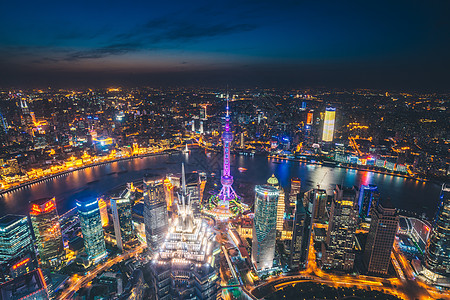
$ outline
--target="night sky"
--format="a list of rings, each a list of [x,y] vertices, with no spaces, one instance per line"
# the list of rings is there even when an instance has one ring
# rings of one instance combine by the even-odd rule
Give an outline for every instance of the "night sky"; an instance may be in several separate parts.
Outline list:
[[[344,87],[446,90],[450,89],[450,1],[263,1],[250,0],[232,1],[59,1],[18,1],[0,1],[0,87],[36,87],[44,85],[68,87],[126,85],[215,85],[283,87]]]

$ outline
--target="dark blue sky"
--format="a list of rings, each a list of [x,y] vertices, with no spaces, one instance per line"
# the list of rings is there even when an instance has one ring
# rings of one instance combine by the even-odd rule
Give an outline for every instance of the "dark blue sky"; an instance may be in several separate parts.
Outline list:
[[[310,86],[444,89],[449,88],[450,46],[450,1],[258,1],[254,0],[230,1],[111,1],[0,1],[0,38],[0,86],[64,85],[68,86],[85,85],[89,86],[118,84],[223,85]]]

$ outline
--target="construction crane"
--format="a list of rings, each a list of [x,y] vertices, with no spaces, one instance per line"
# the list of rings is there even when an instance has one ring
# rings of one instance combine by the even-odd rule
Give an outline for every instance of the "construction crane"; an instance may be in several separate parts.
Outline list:
[[[323,181],[327,175],[328,173],[328,171],[326,171],[323,177],[319,183],[317,183],[317,188],[320,189],[320,185]]]

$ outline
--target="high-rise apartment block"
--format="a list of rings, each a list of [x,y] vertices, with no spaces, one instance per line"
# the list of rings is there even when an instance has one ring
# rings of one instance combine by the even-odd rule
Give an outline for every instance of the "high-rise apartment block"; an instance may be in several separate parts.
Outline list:
[[[364,253],[364,262],[367,267],[369,273],[376,274],[387,275],[389,267],[391,254],[399,222],[399,217],[394,207],[392,207],[390,203],[384,202],[386,203],[379,203],[372,209],[371,216],[371,222]]]

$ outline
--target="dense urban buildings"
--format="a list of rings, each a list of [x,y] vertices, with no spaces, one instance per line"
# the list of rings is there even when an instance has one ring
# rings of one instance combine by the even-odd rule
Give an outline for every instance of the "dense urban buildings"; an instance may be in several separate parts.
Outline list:
[[[375,204],[371,211],[371,222],[364,253],[364,262],[366,265],[369,273],[387,275],[388,273],[393,245],[397,231],[399,221],[399,217],[394,207],[387,201],[380,201]]]
[[[30,201],[31,206],[30,217],[33,230],[37,245],[40,263],[43,267],[47,268],[60,269],[65,258],[65,251],[63,243],[58,212],[56,206],[55,198],[42,198],[31,202]]]
[[[167,237],[162,244],[159,251],[153,257],[150,267],[152,278],[152,284],[155,291],[157,299],[184,299],[188,298],[197,299],[216,299],[218,295],[218,287],[219,275],[216,268],[220,248],[215,240],[215,236],[205,220],[195,217],[193,211],[189,195],[186,189],[185,174],[183,165],[182,174],[182,187],[178,198],[177,207],[178,215],[172,222],[168,231]]]
[[[78,215],[80,222],[81,231],[83,236],[85,251],[87,255],[89,261],[96,263],[102,259],[107,255],[100,213],[100,211],[97,199],[87,199],[77,200],[77,205]]]
[[[253,229],[252,248],[252,253],[251,258],[253,263],[258,271],[269,269],[273,268],[273,263],[275,250],[277,217],[277,205],[280,191],[275,187],[268,185],[257,185],[255,188],[255,212]]]
[[[160,176],[146,176],[144,179],[144,217],[147,247],[151,253],[156,253],[164,240],[168,229],[168,215],[164,189],[164,178]]]

